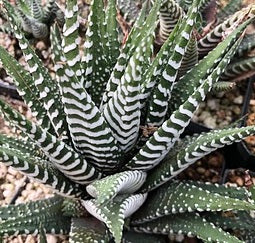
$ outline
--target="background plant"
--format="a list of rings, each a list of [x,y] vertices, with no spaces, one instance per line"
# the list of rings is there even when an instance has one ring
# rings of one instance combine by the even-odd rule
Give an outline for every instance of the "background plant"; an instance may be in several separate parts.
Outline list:
[[[26,37],[30,38],[34,38],[42,40],[46,40],[49,36],[50,26],[56,21],[58,25],[63,27],[64,23],[64,15],[61,9],[57,5],[55,0],[47,0],[46,5],[43,7],[40,0],[18,0],[17,2],[15,19],[17,23],[19,23],[22,29],[26,33]],[[5,25],[1,26],[2,30],[8,33],[12,33],[14,31],[10,27],[7,21]],[[2,17],[7,20],[7,16],[2,12]]]
[[[245,213],[245,219],[253,221],[247,212],[254,209],[253,192],[243,188],[231,188],[224,186],[188,181],[177,181],[172,179],[190,165],[205,155],[219,148],[240,140],[254,133],[255,129],[251,126],[242,128],[230,127],[184,138],[180,137],[198,106],[215,84],[235,53],[242,39],[244,30],[253,20],[250,8],[244,9],[237,15],[235,22],[236,28],[228,29],[223,40],[197,64],[186,66],[189,47],[194,40],[194,30],[198,25],[198,16],[202,5],[199,0],[194,1],[187,14],[183,13],[158,53],[154,56],[153,45],[158,16],[166,1],[155,1],[147,17],[147,3],[143,8],[123,47],[119,51],[115,1],[109,1],[105,11],[103,1],[97,0],[92,2],[83,56],[79,54],[78,20],[78,7],[76,1],[68,0],[65,15],[65,23],[62,34],[56,25],[51,33],[52,52],[55,64],[56,80],[52,78],[29,44],[15,19],[15,9],[5,0],[4,5],[13,30],[28,63],[29,71],[27,71],[1,47],[0,52],[0,59],[7,72],[13,77],[19,92],[37,120],[37,123],[28,120],[0,99],[0,110],[6,120],[22,131],[23,137],[19,138],[0,135],[0,158],[4,163],[49,186],[62,195],[49,199],[16,206],[1,207],[0,212],[0,234],[4,236],[15,234],[40,233],[43,240],[45,232],[60,233],[69,233],[71,242],[91,242],[95,240],[107,242],[112,236],[117,243],[124,239],[133,242],[139,239],[163,242],[164,238],[134,232],[154,233],[162,235],[174,232],[197,236],[205,241],[241,242],[221,228],[236,228],[238,218]],[[231,211],[234,219],[226,227],[224,215],[217,212]],[[84,208],[95,217],[105,223],[110,232],[87,216]],[[254,234],[248,222],[240,222],[243,232]],[[186,72],[181,78],[178,74],[185,68]]]

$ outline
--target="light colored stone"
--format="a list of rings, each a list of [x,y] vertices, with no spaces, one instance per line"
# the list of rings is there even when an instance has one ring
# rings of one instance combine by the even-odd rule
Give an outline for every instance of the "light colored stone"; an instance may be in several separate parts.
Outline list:
[[[47,243],[57,243],[57,237],[49,234],[46,235],[47,239]]]
[[[234,97],[233,103],[236,104],[242,104],[243,102],[243,96],[239,95],[241,96],[239,96],[235,98]]]

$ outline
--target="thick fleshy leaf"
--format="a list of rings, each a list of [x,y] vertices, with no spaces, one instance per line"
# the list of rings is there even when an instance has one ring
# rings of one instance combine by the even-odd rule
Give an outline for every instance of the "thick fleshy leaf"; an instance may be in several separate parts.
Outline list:
[[[172,0],[164,0],[162,4],[161,3],[159,19],[160,21],[159,36],[161,41],[164,42],[165,42],[174,28],[178,21],[180,19],[184,16],[184,12],[183,10],[176,1]]]
[[[49,130],[49,132],[54,132],[54,130],[47,116],[47,112],[44,108],[43,105],[39,99],[40,95],[39,96],[39,91],[35,88],[33,77],[9,54],[8,53],[4,48],[0,46],[0,59],[2,63],[9,75],[13,77],[16,86],[19,93],[23,98],[25,102],[31,110],[33,115],[37,118],[38,123],[44,128]]]
[[[238,142],[247,137],[255,133],[255,129],[254,125],[249,127],[237,128],[230,128],[214,131],[208,133],[202,134],[191,141],[189,140],[176,150],[176,149],[169,153],[163,161],[154,170],[149,173],[146,181],[143,187],[143,191],[146,191],[154,189],[171,179],[177,175],[189,166],[206,155],[214,151],[219,148],[229,145],[235,142]]]
[[[230,49],[243,32],[247,26],[251,23],[252,19],[250,19],[245,22],[239,26],[223,41],[205,57],[185,75],[177,82],[173,89],[168,112],[169,115],[179,107],[182,103],[186,101],[189,97],[199,85],[204,78],[210,73],[212,72],[214,68],[215,68]]]
[[[34,83],[39,92],[40,97],[38,97],[42,102],[50,120],[58,136],[66,135],[65,134],[67,130],[67,125],[65,121],[65,115],[62,103],[61,102],[60,94],[56,82],[53,81],[48,71],[44,66],[42,62],[29,45],[22,32],[17,25],[13,16],[15,12],[12,6],[6,1],[4,1],[4,4],[8,13],[9,20],[12,27],[15,31],[15,35],[19,42],[20,47],[24,54],[29,67],[29,70],[34,79]]]
[[[146,123],[150,126],[159,126],[163,123],[168,107],[168,102],[171,96],[171,91],[175,84],[178,71],[181,65],[182,60],[186,50],[195,22],[198,10],[200,4],[200,0],[195,0],[187,15],[187,18],[184,18],[182,22],[176,38],[174,41],[170,56],[158,84],[155,88],[153,92],[148,111],[147,119]]]
[[[255,57],[246,57],[248,58],[243,58],[232,63],[230,63],[223,74],[222,73],[221,79],[224,80],[239,81],[250,77],[255,74]]]
[[[104,109],[104,116],[109,125],[116,140],[117,140],[120,147],[124,152],[130,150],[137,140],[140,122],[141,111],[140,110],[140,83],[142,78],[143,66],[146,61],[143,56],[144,49],[149,41],[148,38],[144,38],[140,46],[136,50],[130,60],[125,71],[125,74],[122,76],[121,81],[117,89],[114,93],[113,96],[106,105]]]
[[[178,79],[184,75],[195,66],[198,62],[198,56],[197,45],[197,41],[195,36],[194,33],[191,37],[187,46],[187,49],[183,57],[183,59],[180,67],[178,71],[177,78]]]
[[[115,65],[118,57],[120,53],[119,33],[118,29],[117,14],[116,4],[116,0],[110,0],[107,5],[105,17],[106,27],[106,34],[107,38],[106,42],[106,46],[108,49],[107,56],[106,54],[108,64],[110,71],[111,72]]]
[[[99,106],[101,101],[101,97],[105,89],[105,87],[110,75],[110,71],[108,67],[107,62],[106,54],[107,50],[104,49],[105,43],[105,32],[104,25],[105,17],[103,0],[93,0],[91,3],[91,7],[90,14],[88,18],[89,23],[88,28],[86,34],[86,40],[84,44],[85,51],[84,49],[85,56],[83,57],[83,61],[85,65],[85,82],[84,86],[88,91],[96,105]]]
[[[75,197],[86,197],[86,193],[84,193],[84,189],[80,185],[76,184],[71,181],[66,177],[58,170],[50,164],[50,162],[39,157],[33,156],[31,159],[31,155],[28,150],[27,153],[22,152],[16,149],[8,148],[4,146],[0,146],[0,156],[1,162],[8,166],[12,166],[15,169],[19,171],[27,176],[44,184],[50,187],[58,193],[68,196]]]
[[[154,33],[156,27],[157,21],[157,16],[160,6],[162,0],[156,0],[147,18],[145,19],[147,7],[149,6],[145,3],[141,12],[137,20],[129,34],[124,46],[121,51],[120,55],[117,60],[117,62],[112,72],[109,80],[106,86],[106,88],[101,105],[102,108],[110,99],[113,95],[117,88],[121,82],[121,79],[124,74],[130,59],[134,54],[134,52],[137,48],[141,48],[142,40]]]
[[[92,183],[86,187],[88,193],[95,198],[96,198],[96,203],[98,204],[102,204],[110,200],[111,200],[118,194],[129,194],[133,193],[139,189],[142,185],[144,182],[146,178],[146,173],[139,171],[124,171],[126,172],[117,173],[115,174],[96,181]]]
[[[69,234],[69,242],[72,243],[95,243],[93,242],[107,243],[111,240],[104,225],[97,220],[93,218],[72,218],[71,230]]]
[[[59,197],[54,197],[52,198],[28,203],[24,204],[14,205],[10,205],[6,207],[0,207],[0,219],[3,211],[5,219],[1,222],[0,229],[0,234],[5,236],[23,234],[38,234],[40,227],[43,227],[47,233],[60,234],[58,233],[64,234],[68,233],[70,229],[70,218],[63,216],[61,211],[63,200],[63,198]]]
[[[120,243],[122,236],[123,232],[124,219],[128,217],[136,211],[144,202],[146,198],[147,194],[138,194],[134,195],[124,195],[115,197],[114,200],[101,205],[100,206],[96,204],[96,200],[81,201],[87,210],[87,211],[95,217],[106,224],[115,239],[115,243]]]
[[[185,234],[189,236],[195,235],[200,239],[204,240],[204,242],[214,242],[237,243],[242,243],[239,239],[234,236],[232,236],[227,232],[225,232],[220,228],[202,218],[194,213],[185,213],[163,217],[141,225],[134,227],[135,230],[139,232],[153,233],[162,234],[171,234],[176,233],[181,234]]]
[[[201,212],[239,210],[253,210],[255,207],[255,205],[252,203],[232,197],[231,198],[231,194],[224,196],[218,193],[209,190],[209,185],[205,190],[202,185],[198,184],[196,185],[191,182],[174,181],[165,184],[154,191],[150,193],[146,201],[143,205],[142,210],[138,210],[133,217],[133,224],[140,224],[147,221],[150,221],[156,218],[168,215],[177,213],[192,212],[196,211]],[[221,185],[222,189],[225,187]],[[226,189],[227,192],[230,189]]]
[[[81,66],[80,60],[81,60],[79,52],[79,44],[80,40],[78,30],[79,26],[78,15],[78,4],[76,0],[68,0],[65,12],[65,24],[63,28],[63,35],[64,37],[62,43],[63,52],[66,58],[66,61],[70,71],[69,72],[76,76],[78,80],[82,83],[84,82],[84,70]]]
[[[148,170],[156,166],[162,160],[175,144],[179,138],[181,134],[189,123],[192,116],[194,112],[197,108],[199,103],[205,99],[205,95],[211,90],[213,83],[216,83],[219,78],[219,76],[229,62],[241,40],[240,38],[221,61],[217,67],[202,83],[184,103],[173,113],[153,135],[140,150],[136,156],[127,164],[127,168],[132,169],[137,169]]]
[[[69,178],[79,183],[83,184],[87,184],[92,181],[100,177],[101,173],[96,170],[92,165],[88,164],[86,160],[77,153],[70,147],[65,144],[64,142],[57,140],[57,138],[41,128],[41,127],[36,125],[32,122],[28,120],[22,115],[10,108],[7,104],[0,100],[0,109],[6,118],[11,120],[25,133],[29,136],[31,140],[35,142],[42,150],[52,163]]]
[[[221,42],[227,32],[231,31],[246,20],[250,12],[250,8],[246,8],[237,12],[231,16],[222,23],[221,23],[212,30],[206,35],[198,41],[198,51],[200,56],[204,56],[205,55],[215,47],[216,47],[219,42]]]

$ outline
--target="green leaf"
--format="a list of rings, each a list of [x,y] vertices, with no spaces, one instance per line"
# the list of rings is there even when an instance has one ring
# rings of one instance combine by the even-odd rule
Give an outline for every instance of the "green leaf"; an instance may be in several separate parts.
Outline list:
[[[52,163],[62,172],[69,178],[78,183],[87,184],[92,181],[102,176],[100,172],[99,172],[82,157],[70,147],[65,144],[64,142],[57,140],[57,138],[41,128],[41,127],[36,125],[32,122],[28,120],[22,115],[15,111],[0,99],[0,109],[6,118],[12,120],[16,126],[17,126],[25,133],[39,146]]]
[[[60,95],[59,90],[56,83],[52,79],[48,71],[44,66],[42,62],[29,45],[22,32],[17,25],[15,21],[14,16],[15,12],[11,4],[4,0],[4,5],[8,13],[9,21],[13,29],[15,29],[15,35],[19,42],[20,47],[24,54],[29,67],[30,72],[34,79],[35,87],[40,91],[38,99],[42,100],[45,109],[51,121],[58,136],[65,134],[67,130],[67,125],[65,121],[65,114]]]
[[[179,19],[183,18],[184,16],[184,12],[183,10],[176,1],[172,0],[164,0],[160,8],[160,12],[159,19],[160,23],[159,36],[162,42],[165,42],[173,30]]]
[[[70,237],[69,242],[72,243],[84,243],[82,242],[91,243],[97,242],[104,243],[108,243],[110,240],[110,238],[105,227],[104,227],[102,223],[94,218],[74,218],[72,219],[71,230],[69,235]]]
[[[188,45],[195,21],[200,4],[200,0],[195,0],[193,4],[188,13],[187,18],[184,18],[178,31],[177,36],[173,44],[173,49],[171,50],[171,54],[166,65],[159,82],[153,91],[152,96],[153,97],[150,102],[146,123],[150,126],[159,126],[163,123],[168,107],[168,102],[171,96],[171,91],[175,84],[178,71],[181,65],[182,60]]]
[[[49,186],[54,190],[67,196],[78,197],[87,197],[86,193],[84,193],[84,189],[79,185],[71,181],[66,177],[58,170],[50,164],[50,162],[39,157],[32,156],[32,158],[30,153],[29,155],[29,150],[25,153],[21,151],[12,148],[8,148],[4,146],[0,146],[0,158],[3,163],[8,166],[12,166],[14,169],[18,170],[23,173],[29,177]]]
[[[207,221],[198,215],[194,213],[185,213],[163,217],[141,225],[134,227],[136,231],[149,233],[168,234],[176,233],[180,234],[184,234],[190,236],[194,235],[201,239],[205,242],[216,242],[239,243],[243,242],[239,240],[234,236],[231,236],[228,232],[224,232],[222,229],[217,227],[213,224]]]
[[[106,47],[108,47],[108,51],[106,56],[108,64],[110,71],[111,72],[115,65],[118,57],[120,53],[120,48],[119,35],[117,17],[116,0],[110,0],[107,5],[106,12],[105,20],[106,24],[106,32],[107,38]]]
[[[178,71],[177,78],[178,79],[184,75],[195,66],[198,62],[198,55],[197,46],[197,42],[196,38],[194,34],[193,33],[188,43],[186,51],[183,57],[183,59],[180,67]]]
[[[137,194],[135,195],[124,195],[115,197],[113,200],[101,205],[100,206],[96,204],[96,200],[81,201],[87,210],[87,211],[95,217],[106,224],[112,234],[114,238],[116,243],[120,243],[121,241],[124,222],[124,219],[130,216],[134,212],[142,205],[146,198],[146,194]]]
[[[94,103],[99,106],[101,101],[101,97],[105,89],[106,84],[110,76],[110,71],[107,64],[106,51],[104,47],[105,45],[105,31],[103,23],[104,23],[105,17],[103,1],[101,0],[93,0],[91,3],[91,7],[90,14],[88,18],[89,25],[86,34],[86,40],[84,44],[84,50],[85,56],[83,57],[83,61],[85,64],[85,82],[84,86],[88,91],[92,98]]]
[[[248,19],[249,17],[250,8],[246,8],[237,12],[231,16],[222,23],[220,23],[212,30],[206,35],[198,41],[198,51],[200,56],[204,56],[205,55],[210,51],[217,46],[218,43],[222,41],[222,40],[228,32],[232,32],[234,29]]]
[[[49,129],[49,133],[54,131],[52,125],[51,125],[47,116],[47,112],[44,108],[39,98],[39,92],[36,88],[34,84],[34,81],[29,72],[24,69],[4,48],[0,46],[0,59],[2,63],[3,66],[10,76],[12,76],[14,80],[16,86],[19,93],[23,98],[25,102],[31,110],[33,115],[37,118],[38,122],[42,125],[43,128]]]
[[[202,134],[192,141],[190,141],[179,149],[169,153],[159,165],[159,166],[149,173],[146,181],[142,189],[144,191],[152,190],[156,188],[162,184],[166,182],[177,175],[185,169],[203,157],[219,148],[229,145],[235,142],[238,142],[247,137],[255,133],[255,126],[248,126],[250,127],[236,128],[228,128],[220,130],[214,131],[208,133]]]
[[[255,73],[254,68],[255,70],[255,57],[246,57],[248,58],[243,58],[233,62],[234,63],[230,63],[221,77],[222,80],[230,80],[234,82],[235,81],[239,81],[250,77]]]
[[[67,3],[65,14],[65,23],[63,29],[63,35],[64,37],[62,43],[63,52],[66,58],[67,65],[66,68],[65,72],[68,73],[67,77],[68,76],[72,75],[76,76],[79,81],[79,82],[83,83],[84,81],[84,74],[85,70],[81,67],[80,59],[81,60],[79,52],[79,42],[80,42],[78,30],[79,26],[78,15],[78,4],[76,0],[68,0]]]
[[[32,202],[26,204],[12,205],[5,207],[0,208],[0,210],[6,210],[11,212],[7,219],[2,221],[0,227],[0,234],[5,236],[23,234],[38,234],[40,227],[43,227],[47,233],[59,234],[65,234],[69,232],[70,228],[70,218],[63,216],[61,210],[63,199],[60,197],[56,197],[48,199]],[[11,216],[14,211],[16,213],[12,216]]]
[[[140,224],[147,221],[150,221],[156,218],[168,215],[177,213],[192,212],[196,211],[200,212],[207,211],[218,211],[241,210],[253,210],[255,207],[254,203],[250,203],[233,197],[220,195],[219,193],[208,190],[210,188],[204,189],[200,184],[196,185],[192,183],[186,182],[176,181],[172,181],[174,182],[167,183],[160,187],[156,190],[150,193],[146,201],[143,205],[142,210],[138,210],[133,217],[133,224]]]
[[[135,51],[134,54],[129,61],[124,74],[118,87],[113,96],[106,105],[103,112],[105,118],[111,129],[113,135],[118,142],[121,149],[125,152],[131,149],[134,145],[137,139],[139,129],[141,112],[140,111],[140,83],[142,78],[143,66],[147,60],[143,57],[144,50],[150,40],[151,35],[148,35],[148,37],[144,38],[139,46]]]
[[[251,23],[252,19],[250,19],[245,22],[239,26],[223,41],[204,58],[185,75],[180,79],[174,87],[172,92],[171,101],[170,99],[168,114],[170,114],[178,108],[182,103],[186,101],[189,97],[199,85],[206,76],[213,71],[213,70],[219,63],[223,58],[239,37],[243,32],[247,26]]]
[[[95,198],[96,198],[96,202],[99,206],[100,205],[111,200],[118,194],[129,194],[133,193],[139,189],[142,185],[144,182],[146,178],[146,174],[144,172],[138,171],[124,171],[126,172],[117,173],[113,175],[108,176],[100,180],[98,180],[92,183],[86,187],[88,193]]]
[[[146,10],[148,7],[147,3],[144,4],[141,12],[137,20],[129,34],[128,38],[125,43],[124,47],[122,49],[116,64],[112,72],[109,80],[106,87],[101,106],[103,107],[110,99],[113,95],[119,85],[120,85],[122,76],[124,75],[125,71],[130,59],[134,54],[134,53],[137,48],[141,48],[141,43],[143,46],[142,40],[154,33],[156,27],[157,21],[157,14],[159,10],[160,6],[161,0],[157,0],[154,4],[147,18],[145,19],[146,14]]]
[[[42,225],[43,224],[40,224],[39,239],[39,243],[47,243],[46,231],[45,230]]]

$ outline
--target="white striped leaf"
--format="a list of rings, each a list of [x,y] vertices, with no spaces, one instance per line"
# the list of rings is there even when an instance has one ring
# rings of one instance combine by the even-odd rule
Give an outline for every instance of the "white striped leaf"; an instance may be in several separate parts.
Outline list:
[[[88,164],[86,160],[80,155],[74,151],[71,147],[67,146],[64,142],[57,140],[57,138],[41,128],[41,127],[36,125],[32,122],[28,120],[22,115],[10,108],[7,104],[0,100],[0,109],[4,116],[11,120],[33,141],[39,146],[51,162],[62,172],[69,178],[74,181],[81,184],[87,184],[101,176],[101,173],[96,170],[92,165]]]
[[[189,41],[195,22],[199,6],[200,6],[200,0],[198,0],[193,2],[193,4],[188,13],[187,18],[185,17],[182,22],[176,38],[174,41],[170,56],[161,77],[159,82],[155,88],[153,92],[151,101],[149,106],[146,124],[150,126],[159,126],[163,123],[168,107],[168,102],[171,96],[171,92],[173,88],[176,81],[177,74],[179,69]]]
[[[83,206],[87,209],[88,212],[101,221],[105,223],[112,234],[114,238],[116,243],[120,243],[122,238],[123,231],[124,219],[128,217],[136,211],[144,202],[146,198],[147,194],[136,194],[134,195],[126,195],[115,197],[113,201],[109,201],[109,202],[101,205],[97,205],[95,200],[82,201]]]
[[[145,173],[141,171],[126,171],[124,172],[116,173],[116,174],[108,176],[100,180],[98,180],[92,183],[86,187],[87,191],[92,197],[96,198],[96,202],[99,206],[100,205],[111,200],[118,194],[129,194],[133,193],[139,189],[145,181],[146,177],[146,173]]]

